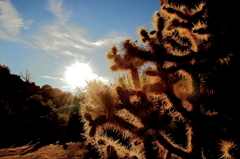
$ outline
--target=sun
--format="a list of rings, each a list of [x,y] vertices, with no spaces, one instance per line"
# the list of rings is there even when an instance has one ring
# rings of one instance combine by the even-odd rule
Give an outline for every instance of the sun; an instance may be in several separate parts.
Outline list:
[[[70,85],[75,86],[84,87],[86,85],[86,81],[92,80],[97,77],[96,76],[96,75],[92,73],[92,70],[89,65],[84,63],[80,63],[76,62],[76,63],[67,68],[65,75],[65,79]]]

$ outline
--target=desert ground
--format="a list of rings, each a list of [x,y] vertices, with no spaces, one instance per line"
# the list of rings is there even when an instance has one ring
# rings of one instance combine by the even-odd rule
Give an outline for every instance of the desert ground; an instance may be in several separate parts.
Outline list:
[[[90,157],[88,152],[89,152],[87,148],[84,144],[83,142],[70,142],[63,145],[57,143],[48,145],[40,146],[39,147],[39,143],[33,144],[35,145],[29,144],[22,146],[17,147],[13,146],[6,148],[0,149],[0,159],[90,159],[94,157]]]

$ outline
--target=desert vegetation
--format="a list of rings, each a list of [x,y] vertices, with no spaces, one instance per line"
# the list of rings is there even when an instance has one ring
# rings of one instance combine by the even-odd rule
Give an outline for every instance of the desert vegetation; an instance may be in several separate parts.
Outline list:
[[[137,33],[141,43],[128,38],[119,45],[112,45],[106,54],[106,58],[110,61],[110,71],[125,71],[124,75],[117,77],[110,87],[97,80],[88,82],[86,99],[82,103],[80,110],[87,143],[97,149],[101,157],[106,159],[115,158],[149,159],[162,158],[166,159],[181,158],[187,159],[226,158],[239,158],[238,144],[239,132],[237,127],[239,118],[236,108],[237,98],[233,87],[238,87],[235,82],[239,79],[236,72],[238,57],[233,40],[227,39],[232,33],[232,27],[225,14],[230,14],[230,12],[216,13],[214,2],[206,1],[161,1],[160,11],[153,14],[152,30],[142,27],[137,28]],[[216,11],[227,7],[220,3]],[[221,18],[216,18],[221,15]]]
[[[41,141],[42,145],[53,143],[60,141],[64,144],[71,141],[82,141],[80,134],[82,131],[82,125],[79,121],[78,113],[79,101],[80,99],[69,92],[63,92],[59,89],[53,88],[49,85],[45,85],[41,88],[34,83],[27,80],[22,80],[20,76],[12,74],[8,66],[0,65],[0,123],[1,127],[0,138],[0,147],[2,148],[14,145],[23,145],[30,142],[37,142]]]

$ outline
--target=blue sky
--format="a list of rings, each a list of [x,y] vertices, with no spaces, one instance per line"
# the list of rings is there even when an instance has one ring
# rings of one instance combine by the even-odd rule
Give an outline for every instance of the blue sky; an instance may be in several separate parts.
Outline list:
[[[40,86],[48,84],[55,88],[59,88],[64,91],[72,91],[74,88],[65,80],[66,69],[78,61],[80,63],[87,63],[91,68],[93,74],[105,80],[112,79],[118,76],[118,73],[112,73],[108,71],[109,64],[105,59],[105,54],[108,48],[113,44],[118,44],[128,38],[137,40],[136,30],[139,25],[151,29],[152,16],[154,12],[159,10],[160,0],[153,0],[149,1],[143,0],[0,0],[0,65],[6,65],[11,69],[11,73],[19,75],[27,70],[31,75],[31,81]],[[85,74],[77,70],[75,74]]]

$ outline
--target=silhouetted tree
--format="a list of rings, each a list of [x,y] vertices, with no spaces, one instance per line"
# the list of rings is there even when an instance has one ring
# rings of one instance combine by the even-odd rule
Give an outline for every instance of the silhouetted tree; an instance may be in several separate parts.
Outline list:
[[[21,73],[21,78],[25,80],[25,81],[29,83],[31,78],[32,78],[32,77],[29,71],[27,70],[26,69],[25,73]]]

